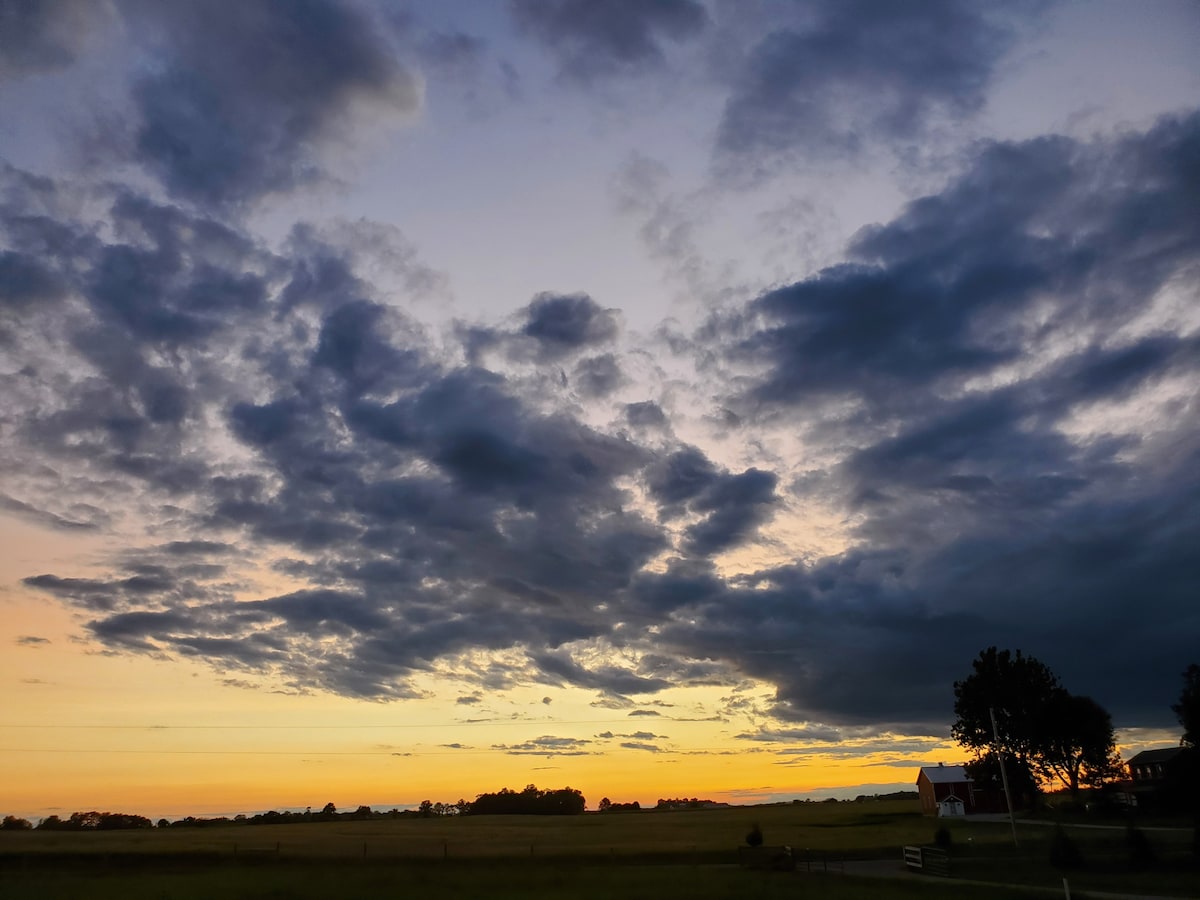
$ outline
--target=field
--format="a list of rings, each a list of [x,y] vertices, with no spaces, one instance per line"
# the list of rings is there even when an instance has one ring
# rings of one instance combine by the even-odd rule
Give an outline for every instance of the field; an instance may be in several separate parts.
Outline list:
[[[87,895],[91,898],[182,900],[204,897],[291,898],[390,895],[420,890],[446,897],[714,898],[808,896],[835,899],[856,897],[964,897],[962,882],[922,879],[901,870],[900,847],[931,842],[939,822],[920,815],[914,800],[860,803],[819,803],[664,813],[652,812],[566,817],[481,817],[356,821],[284,825],[102,832],[0,832],[0,896],[13,899]],[[1153,834],[1157,859],[1149,871],[1131,871],[1125,861],[1123,832],[1073,828],[1088,866],[1069,875],[1076,899],[1086,888],[1194,898],[1200,874],[1188,865],[1186,832]],[[1020,852],[1014,852],[1006,823],[951,822],[953,877],[1061,889],[1062,874],[1048,864],[1050,828],[1022,825]],[[767,844],[792,846],[799,863],[796,873],[754,871],[738,867],[738,847],[755,822],[762,828]],[[982,899],[1029,895],[1017,889],[970,886],[970,896]]]

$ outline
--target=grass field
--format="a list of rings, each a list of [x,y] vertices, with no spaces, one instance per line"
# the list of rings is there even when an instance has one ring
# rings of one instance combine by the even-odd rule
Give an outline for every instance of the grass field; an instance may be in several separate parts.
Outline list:
[[[994,889],[906,877],[899,864],[901,846],[930,843],[940,822],[920,815],[915,801],[885,801],[561,817],[479,817],[328,822],[288,825],[103,832],[0,832],[0,897],[8,899],[87,895],[92,900],[108,898],[174,900],[204,897],[303,898],[409,894],[415,889],[447,897],[707,898],[808,896],[833,900],[855,897],[1028,897],[1017,888]],[[1129,871],[1121,831],[1073,830],[1088,867],[1069,874],[1076,899],[1087,889],[1186,897],[1200,897],[1200,875],[1185,852],[1190,834],[1154,835],[1157,860],[1151,871]],[[1048,864],[1050,828],[1022,825],[1020,850],[1014,852],[1006,823],[950,821],[954,877],[1053,888],[1063,876]],[[801,862],[798,873],[750,871],[737,867],[737,849],[754,823],[759,824],[768,844],[792,846]],[[895,865],[875,866],[876,874],[899,876],[893,880],[855,878],[866,859],[891,860]]]

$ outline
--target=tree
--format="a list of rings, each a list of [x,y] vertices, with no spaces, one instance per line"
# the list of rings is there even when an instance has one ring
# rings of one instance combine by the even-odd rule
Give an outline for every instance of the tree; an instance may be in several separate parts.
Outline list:
[[[612,805],[612,801],[607,797],[603,797],[600,801],[598,805],[598,811],[605,812],[609,810]]]
[[[33,826],[28,820],[12,815],[6,815],[0,825],[0,830],[30,830]]]
[[[1123,764],[1116,750],[1114,733],[1110,714],[1090,697],[1072,695],[1064,691],[1054,697],[1047,709],[1048,717],[1045,727],[1045,744],[1040,754],[1033,762],[1035,772],[1048,780],[1056,777],[1076,799],[1081,785],[1098,786],[1105,781],[1120,778],[1123,773]]]
[[[1182,674],[1184,684],[1179,701],[1171,707],[1177,716],[1183,729],[1180,745],[1200,749],[1200,665],[1192,664]]]
[[[977,755],[989,749],[997,749],[1027,764],[1031,763],[1040,746],[1042,724],[1046,717],[1046,706],[1063,688],[1049,668],[1035,658],[991,647],[981,652],[973,664],[973,674],[954,685],[956,721],[952,727],[952,735],[960,745],[976,751]],[[994,709],[999,733],[999,747],[995,746],[991,716]]]
[[[1038,778],[1028,764],[1008,754],[1004,759],[1004,773],[1002,774],[997,756],[990,750],[979,755],[973,760],[965,764],[964,768],[977,787],[999,795],[1003,790],[1004,779],[1007,778],[1014,807],[1018,809],[1033,806],[1039,793]]]
[[[974,750],[981,759],[990,749],[1003,752],[1045,781],[1059,780],[1076,798],[1082,785],[1096,785],[1121,774],[1121,762],[1117,755],[1111,716],[1091,698],[1071,695],[1047,666],[1033,657],[991,647],[979,653],[970,676],[954,685],[956,719],[951,732],[960,745]],[[992,713],[998,738],[993,735]]]

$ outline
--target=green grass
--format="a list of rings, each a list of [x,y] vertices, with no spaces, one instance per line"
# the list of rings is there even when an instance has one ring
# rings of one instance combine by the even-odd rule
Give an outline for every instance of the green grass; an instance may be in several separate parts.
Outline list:
[[[563,898],[578,900],[669,900],[676,897],[691,900],[781,900],[799,895],[826,900],[857,900],[861,898],[950,900],[964,896],[959,886],[918,881],[887,881],[836,876],[746,871],[732,866],[645,866],[617,865],[580,867],[546,861],[530,866],[483,862],[468,865],[424,864],[351,866],[347,864],[228,866],[190,871],[0,873],[0,894],[8,900],[44,900],[48,897],[86,897],[90,900],[208,900],[212,898],[322,900],[338,897],[436,897],[440,900]],[[971,889],[971,897],[980,900],[1000,900],[1020,895],[1007,890]]]
[[[362,859],[365,847],[367,859],[451,859],[568,857],[577,859],[618,857],[643,858],[730,859],[755,821],[762,827],[767,844],[791,846],[799,850],[860,856],[895,855],[903,844],[930,842],[937,823],[921,815],[914,801],[892,801],[877,803],[804,804],[680,812],[544,817],[509,816],[357,821],[284,825],[229,826],[214,828],[100,832],[0,832],[0,854],[147,854],[228,856],[274,850],[278,843],[280,858]],[[983,825],[977,838],[982,842],[1005,839],[1001,829]]]
[[[1062,874],[1048,865],[1051,828],[1019,825],[1020,850],[1013,851],[1008,824],[961,820],[941,821],[921,816],[914,800],[863,803],[805,804],[663,813],[654,812],[568,817],[464,817],[110,832],[0,832],[0,898],[37,898],[87,894],[89,900],[199,897],[296,898],[408,893],[419,884],[444,897],[657,897],[783,897],[798,893],[819,898],[963,896],[963,886],[907,878],[898,865],[901,846],[930,843],[940,825],[951,831],[954,878],[1050,888],[1061,885]],[[1100,890],[1196,897],[1200,875],[1187,851],[1191,833],[1150,834],[1158,860],[1147,872],[1130,872],[1122,831],[1069,828],[1082,850],[1087,867],[1068,874],[1074,891]],[[800,873],[757,872],[736,867],[737,849],[754,822],[760,825],[768,845],[791,845],[802,861]],[[873,859],[895,861],[896,880],[865,880],[842,874],[842,861]],[[971,885],[970,897],[1020,896],[1019,888],[988,890]]]

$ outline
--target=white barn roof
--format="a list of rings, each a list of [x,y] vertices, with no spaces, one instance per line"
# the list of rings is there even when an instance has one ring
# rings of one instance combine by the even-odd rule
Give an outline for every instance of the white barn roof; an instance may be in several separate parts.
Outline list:
[[[920,770],[931,783],[959,783],[972,781],[963,766],[949,766],[940,765],[929,767],[922,767]]]

